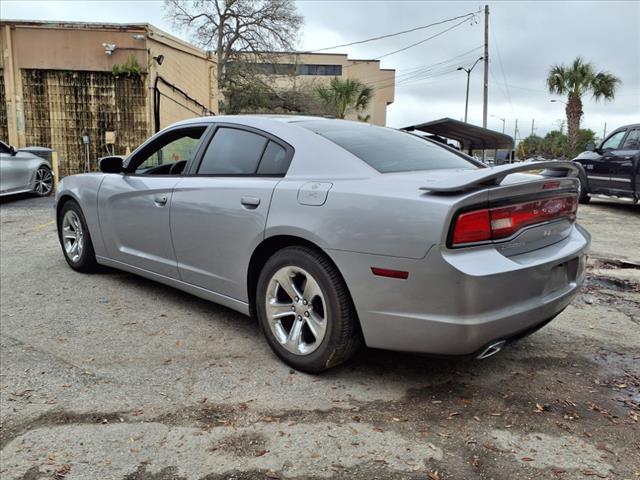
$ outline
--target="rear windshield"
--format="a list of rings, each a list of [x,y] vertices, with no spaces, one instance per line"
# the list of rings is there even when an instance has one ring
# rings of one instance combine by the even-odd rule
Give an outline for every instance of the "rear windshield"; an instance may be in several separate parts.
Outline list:
[[[464,168],[473,169],[477,168],[473,163],[454,153],[429,141],[410,134],[389,128],[379,127],[363,123],[323,120],[298,122],[297,125],[304,127],[328,139],[356,156],[381,173],[457,168]]]

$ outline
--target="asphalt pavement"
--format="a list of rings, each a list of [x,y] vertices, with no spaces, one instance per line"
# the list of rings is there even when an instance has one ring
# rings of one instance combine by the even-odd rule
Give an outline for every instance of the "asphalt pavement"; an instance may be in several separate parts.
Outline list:
[[[56,235],[51,199],[19,197],[0,202],[0,478],[7,479],[215,480],[220,479],[568,479],[601,478],[638,480],[640,473],[640,207],[623,202],[597,199],[579,210],[579,219],[593,234],[593,247],[586,285],[572,306],[542,330],[484,361],[443,360],[365,349],[350,363],[318,376],[296,373],[271,354],[254,321],[230,310],[145,279],[110,269],[91,275],[77,274],[66,265]]]

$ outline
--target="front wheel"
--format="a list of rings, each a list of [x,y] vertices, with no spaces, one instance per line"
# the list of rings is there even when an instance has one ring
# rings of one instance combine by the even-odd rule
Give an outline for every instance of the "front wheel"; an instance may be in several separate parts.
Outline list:
[[[320,372],[348,360],[363,342],[354,308],[345,283],[334,265],[321,253],[306,247],[287,247],[275,253],[266,263],[259,276],[256,295],[256,311],[261,328],[272,350],[286,363],[298,370],[310,373]]]
[[[63,205],[58,218],[58,234],[59,238],[65,258],[70,267],[77,271],[87,273],[95,271],[98,267],[89,231],[84,216],[80,207],[75,201],[69,200]]]

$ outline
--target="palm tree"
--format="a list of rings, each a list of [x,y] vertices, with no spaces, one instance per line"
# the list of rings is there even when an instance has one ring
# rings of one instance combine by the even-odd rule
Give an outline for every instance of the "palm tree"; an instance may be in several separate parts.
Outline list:
[[[603,99],[609,101],[614,99],[616,89],[621,80],[609,72],[604,71],[596,72],[592,64],[584,61],[582,57],[578,57],[568,66],[557,64],[551,67],[547,79],[547,86],[550,94],[567,95],[566,112],[569,144],[572,151],[577,147],[581,117],[583,113],[582,96],[590,91],[595,100]]]
[[[328,86],[323,85],[316,88],[316,94],[327,109],[337,118],[344,119],[346,115],[349,111],[361,112],[367,108],[373,96],[373,92],[372,88],[355,79],[347,79],[343,80],[337,77],[333,77]]]

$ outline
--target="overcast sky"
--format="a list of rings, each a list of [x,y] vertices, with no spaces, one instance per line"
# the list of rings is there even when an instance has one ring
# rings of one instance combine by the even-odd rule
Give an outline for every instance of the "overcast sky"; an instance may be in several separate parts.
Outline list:
[[[569,62],[579,55],[594,63],[596,67],[616,74],[622,81],[614,102],[597,102],[585,97],[583,126],[595,130],[601,137],[605,121],[609,131],[623,124],[640,122],[640,1],[598,1],[534,2],[490,2],[489,66],[489,114],[506,118],[506,132],[513,135],[515,119],[519,119],[520,137],[530,135],[532,118],[538,135],[557,127],[564,116],[564,104],[548,102],[552,97],[545,91],[545,78],[551,64]],[[382,59],[382,67],[396,69],[397,82],[394,102],[388,109],[388,126],[400,127],[448,116],[457,119],[463,118],[466,73],[454,70],[458,66],[469,67],[482,53],[483,36],[483,18],[480,13],[476,25],[468,22],[420,45]],[[304,0],[297,3],[305,21],[300,40],[300,49],[312,50],[412,28],[479,10],[483,4],[478,2],[362,1],[318,1]],[[148,22],[186,39],[188,34],[176,30],[164,16],[161,1],[26,1],[2,0],[0,16],[4,19],[25,19],[112,22]],[[356,58],[375,58],[424,39],[451,26],[456,22],[400,36],[336,50]],[[478,64],[471,76],[469,122],[482,124],[482,65]],[[490,116],[488,127],[501,131],[502,121]]]

